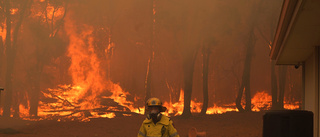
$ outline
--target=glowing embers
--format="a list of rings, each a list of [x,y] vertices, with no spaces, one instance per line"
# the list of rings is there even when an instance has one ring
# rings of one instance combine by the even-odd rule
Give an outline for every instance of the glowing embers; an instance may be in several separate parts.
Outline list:
[[[10,8],[10,12],[13,16],[14,15],[20,10],[17,8],[12,8],[11,10]]]
[[[84,89],[80,87],[73,87],[69,85],[62,85],[58,87],[60,88],[54,89],[49,89],[42,93],[44,98],[40,101],[39,106],[39,116],[45,119],[64,121],[69,120],[90,121],[90,118],[113,118],[117,115],[114,113],[125,116],[130,116],[137,113],[144,114],[144,107],[138,108],[133,108],[133,102],[127,101],[126,96],[130,94],[123,91],[121,87],[117,84],[109,83],[110,84],[107,90],[110,91],[111,96],[105,96],[101,94],[95,97],[96,101],[95,102],[91,102],[87,100],[76,101],[76,102],[71,101],[73,98],[69,96],[68,92],[74,90],[78,90],[80,91]]]
[[[298,101],[292,102],[291,103],[286,101],[284,103],[284,109],[294,110],[295,109],[299,109],[301,105],[301,102]]]
[[[271,104],[272,100],[272,96],[267,93],[268,92],[262,91],[261,92],[257,92],[251,100],[252,106],[252,111],[254,111],[267,110],[271,108],[272,102]]]

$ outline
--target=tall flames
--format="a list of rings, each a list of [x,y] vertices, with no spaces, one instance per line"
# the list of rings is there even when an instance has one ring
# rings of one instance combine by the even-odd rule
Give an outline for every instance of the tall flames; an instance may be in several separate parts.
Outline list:
[[[116,111],[130,112],[144,114],[143,108],[133,108],[133,102],[126,100],[129,93],[124,91],[119,85],[114,83],[111,81],[106,79],[105,72],[100,65],[101,61],[97,56],[94,46],[93,28],[85,25],[79,26],[74,25],[71,20],[67,20],[65,27],[70,41],[67,55],[71,60],[71,64],[69,68],[69,72],[72,78],[72,84],[66,85],[59,85],[57,89],[50,89],[42,92],[46,99],[46,101],[40,101],[39,105],[39,116],[48,118],[48,116],[55,117],[77,117],[87,121],[88,118],[103,117],[114,118]],[[50,99],[55,101],[53,102],[47,101]]]

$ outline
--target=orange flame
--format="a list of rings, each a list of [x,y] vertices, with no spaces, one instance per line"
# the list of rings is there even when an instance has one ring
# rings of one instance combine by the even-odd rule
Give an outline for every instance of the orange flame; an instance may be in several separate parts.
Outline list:
[[[29,111],[30,107],[28,105],[27,107],[21,104],[19,106],[19,112],[20,110],[19,114],[21,114],[19,116],[23,118],[26,117],[30,116],[29,115]]]
[[[269,110],[271,107],[272,97],[265,91],[260,91],[262,92],[257,92],[251,100],[252,104],[252,111],[254,111]],[[184,92],[182,89],[180,92],[180,96],[179,101],[175,103],[169,102],[164,102],[164,106],[167,107],[167,111],[163,114],[168,115],[174,115],[174,116],[182,114],[184,106],[184,100],[183,95],[184,97]],[[229,104],[221,106],[216,105],[218,104],[213,104],[213,106],[208,108],[207,109],[206,114],[220,114],[225,113],[231,111],[237,111],[239,110],[235,107],[235,103],[231,104]],[[195,98],[194,100],[191,100],[191,105],[190,105],[192,114],[193,113],[201,113],[202,103],[197,102]],[[299,107],[300,102],[288,103],[290,102],[286,101],[284,103],[284,108],[287,109],[298,109]]]
[[[163,114],[168,115],[175,115],[173,116],[181,115],[183,111],[184,107],[184,92],[181,88],[180,93],[180,97],[178,102],[174,103],[173,104],[170,100],[169,104],[168,102],[164,102],[163,106],[167,107],[167,111]],[[234,107],[235,108],[229,107],[218,107],[215,103],[213,107],[211,107],[207,108],[207,110],[206,114],[219,114],[224,113],[228,111],[236,111],[238,110]],[[202,108],[202,103],[196,101],[196,99],[192,100],[191,101],[190,106],[191,110],[189,110],[193,113],[200,113]]]
[[[12,8],[11,10],[10,8],[10,13],[13,15],[17,13],[19,10],[18,8]]]
[[[252,111],[258,111],[270,109],[272,104],[272,99],[271,95],[270,95],[265,91],[260,91],[262,92],[257,92],[251,100],[252,106]]]
[[[0,37],[3,39],[0,39],[1,40],[4,42],[6,38],[6,32],[7,34],[6,25],[5,23],[1,24],[4,26],[2,27],[0,27]]]
[[[53,98],[58,101],[51,103],[40,101],[39,114],[44,117],[49,116],[59,116],[82,117],[82,121],[89,121],[89,118],[105,117],[110,118],[116,117],[112,111],[124,111],[133,112],[141,114],[144,114],[144,107],[136,108],[133,106],[133,102],[127,100],[127,96],[130,94],[122,89],[119,84],[116,84],[106,78],[105,71],[100,66],[100,60],[97,56],[93,44],[94,40],[92,27],[85,25],[80,29],[73,25],[72,21],[67,19],[65,27],[69,36],[70,42],[67,55],[71,58],[71,64],[69,68],[69,72],[72,78],[72,85],[59,85],[57,89],[49,89],[41,93],[47,98]],[[101,105],[103,100],[110,99],[118,105],[111,106],[110,104],[105,105]],[[103,113],[97,108],[103,108]],[[113,95],[107,96],[107,92]]]

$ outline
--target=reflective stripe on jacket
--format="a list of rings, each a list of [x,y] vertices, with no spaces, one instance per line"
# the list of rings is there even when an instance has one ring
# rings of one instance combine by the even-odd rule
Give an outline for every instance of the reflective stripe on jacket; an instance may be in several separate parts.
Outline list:
[[[142,124],[139,131],[138,136],[139,137],[179,137],[177,131],[172,124],[173,123],[171,119],[166,116],[162,115],[161,118],[161,120],[155,124],[153,123],[152,119],[145,119]]]

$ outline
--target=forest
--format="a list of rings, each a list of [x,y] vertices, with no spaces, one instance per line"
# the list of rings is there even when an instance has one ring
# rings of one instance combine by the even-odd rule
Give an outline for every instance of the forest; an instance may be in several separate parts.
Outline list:
[[[158,97],[168,109],[167,115],[180,115],[189,117],[196,113],[201,115],[223,113],[227,111],[255,111],[275,109],[299,109],[302,101],[302,79],[301,68],[295,68],[291,66],[276,66],[269,56],[282,4],[280,0],[204,0],[200,1],[192,0],[111,0],[0,0],[0,87],[5,88],[1,93],[1,116],[29,119],[52,119],[63,117],[69,119],[76,117],[81,119],[91,117],[114,117],[118,115],[131,115],[144,114],[145,101],[151,97]]]

